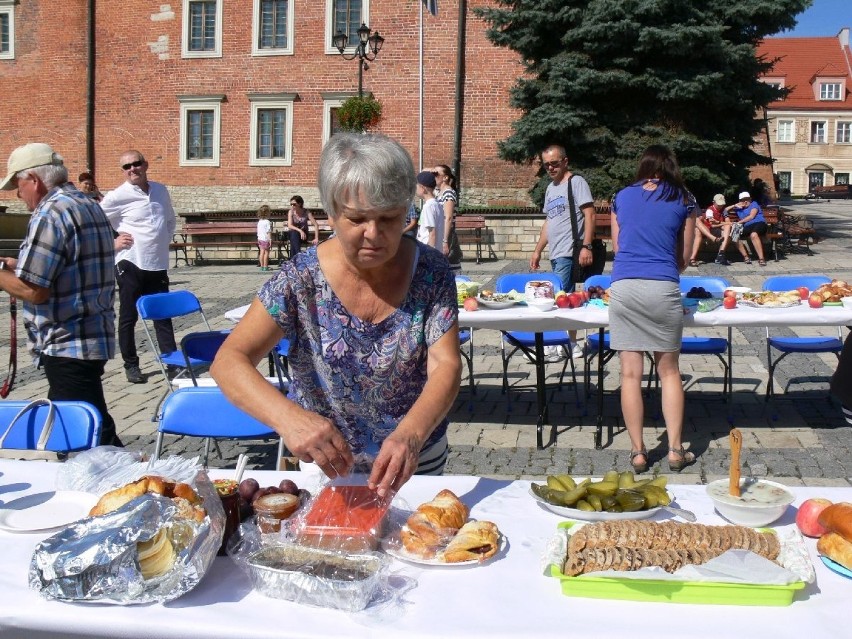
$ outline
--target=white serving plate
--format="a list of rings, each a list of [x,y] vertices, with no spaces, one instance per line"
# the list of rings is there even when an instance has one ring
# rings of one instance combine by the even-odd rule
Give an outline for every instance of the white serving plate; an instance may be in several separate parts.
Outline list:
[[[89,512],[98,500],[97,496],[89,493],[77,491],[52,491],[28,495],[5,503],[0,509],[0,529],[15,533],[39,533],[57,530],[71,523],[88,516]]]
[[[612,513],[604,511],[600,512],[596,511],[592,512],[561,506],[551,504],[537,496],[530,489],[529,493],[541,506],[550,511],[561,516],[571,519],[585,521],[639,520],[649,518],[662,509],[659,507],[639,511],[616,513]],[[674,502],[673,496],[669,491],[669,495]]]
[[[484,560],[474,559],[461,562],[447,562],[443,560],[440,552],[434,558],[426,559],[410,553],[406,550],[397,533],[382,541],[382,548],[390,556],[405,562],[421,565],[448,568],[483,565],[501,555],[505,552],[507,545],[507,538],[501,533],[499,533],[499,547],[497,552],[490,557]]]
[[[509,308],[517,304],[518,300],[510,299],[502,301],[487,300],[478,296],[477,301],[482,307],[493,310],[497,310]]]

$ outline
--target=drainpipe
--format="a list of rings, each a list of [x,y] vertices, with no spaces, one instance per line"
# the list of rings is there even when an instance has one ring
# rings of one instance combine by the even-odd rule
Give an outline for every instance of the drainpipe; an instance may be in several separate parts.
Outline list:
[[[459,13],[458,22],[455,88],[454,138],[453,147],[453,171],[457,181],[457,191],[461,182],[461,169],[460,165],[461,159],[464,107],[465,58],[466,38],[466,20],[467,4],[466,0],[459,0]]]
[[[96,0],[88,0],[87,50],[87,77],[86,100],[86,163],[88,171],[95,173],[95,63],[96,45],[95,32]]]

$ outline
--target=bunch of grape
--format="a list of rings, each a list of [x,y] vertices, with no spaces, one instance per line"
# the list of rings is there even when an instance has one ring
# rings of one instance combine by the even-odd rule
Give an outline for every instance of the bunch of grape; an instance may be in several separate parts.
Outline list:
[[[589,299],[603,299],[606,291],[604,287],[596,285],[592,285],[587,288],[586,291],[588,294]]]

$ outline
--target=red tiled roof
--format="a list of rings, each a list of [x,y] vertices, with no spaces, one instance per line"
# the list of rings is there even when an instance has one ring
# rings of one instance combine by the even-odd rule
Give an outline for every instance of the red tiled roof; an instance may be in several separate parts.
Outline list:
[[[846,110],[852,108],[852,78],[846,56],[851,54],[849,50],[844,51],[837,37],[834,37],[776,38],[765,39],[758,47],[757,54],[767,60],[778,59],[772,71],[766,74],[766,78],[783,78],[785,87],[792,90],[786,99],[769,104],[771,109]],[[815,99],[813,83],[819,77],[846,78],[845,85],[846,93],[841,101],[822,101]]]

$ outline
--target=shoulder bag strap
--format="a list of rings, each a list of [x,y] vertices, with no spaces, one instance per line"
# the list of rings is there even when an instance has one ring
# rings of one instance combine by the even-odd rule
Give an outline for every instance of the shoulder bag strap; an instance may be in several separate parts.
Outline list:
[[[25,406],[17,413],[8,426],[0,439],[0,450],[4,447],[5,440],[11,432],[17,421],[18,421],[30,411],[40,406],[48,406],[48,412],[40,435],[37,444],[36,450],[40,451],[44,451],[53,428],[55,413],[55,405],[48,399],[36,399]]]
[[[569,178],[567,186],[567,195],[569,203],[569,216],[572,229],[573,245],[574,250],[576,251],[578,247],[582,245],[584,239],[578,237],[578,224],[576,214],[576,208],[572,185],[573,173]]]
[[[12,390],[16,376],[17,360],[17,303],[15,297],[10,296],[10,350],[7,376],[0,389],[0,398],[6,398]]]

